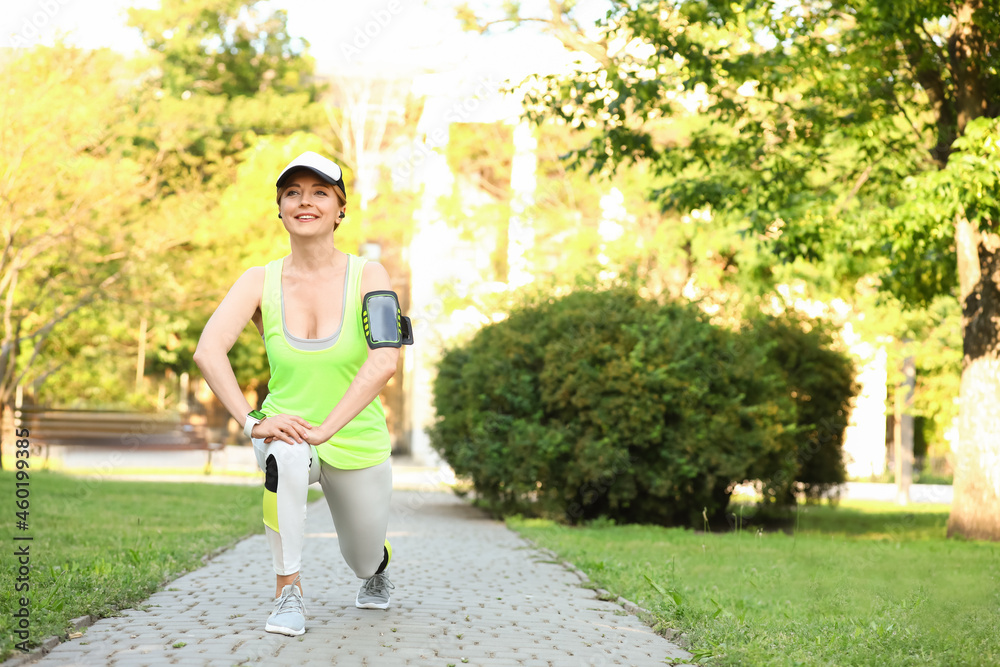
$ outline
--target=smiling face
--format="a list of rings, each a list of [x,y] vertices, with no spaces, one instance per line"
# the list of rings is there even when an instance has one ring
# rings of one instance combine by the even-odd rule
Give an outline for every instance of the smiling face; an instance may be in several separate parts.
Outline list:
[[[278,194],[279,211],[286,229],[292,234],[309,234],[334,231],[340,222],[339,213],[345,210],[346,205],[337,189],[308,170],[301,170],[291,174]]]

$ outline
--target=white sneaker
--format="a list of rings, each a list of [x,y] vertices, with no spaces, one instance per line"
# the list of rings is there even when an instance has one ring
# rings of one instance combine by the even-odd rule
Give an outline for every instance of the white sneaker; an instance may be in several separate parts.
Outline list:
[[[268,632],[282,634],[290,636],[302,635],[305,631],[304,615],[305,611],[302,595],[298,586],[294,584],[284,586],[280,597],[275,600],[274,609],[269,616],[264,629]]]

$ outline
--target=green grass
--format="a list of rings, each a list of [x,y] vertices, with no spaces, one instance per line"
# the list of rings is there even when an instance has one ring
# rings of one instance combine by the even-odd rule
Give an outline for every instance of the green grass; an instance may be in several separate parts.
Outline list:
[[[171,580],[204,564],[201,557],[234,543],[244,536],[262,531],[261,487],[180,483],[108,481],[68,477],[54,472],[32,471],[30,479],[29,531],[16,530],[15,483],[13,472],[0,472],[0,502],[7,516],[0,526],[0,536],[5,554],[0,575],[0,598],[3,612],[0,623],[0,661],[12,654],[19,639],[14,636],[17,601],[26,592],[16,592],[17,564],[10,556],[19,545],[30,545],[30,645],[37,645],[52,635],[65,635],[70,619],[89,614],[102,618],[137,604]],[[14,541],[14,535],[31,535],[33,541]]]
[[[681,630],[698,661],[711,665],[998,665],[1000,656],[1000,544],[944,539],[948,508],[934,505],[913,505],[903,509],[887,503],[846,502],[837,507],[804,505],[789,524],[794,534],[761,532],[753,528],[721,534],[645,526],[619,526],[597,522],[588,527],[572,528],[540,520],[510,519],[511,527],[581,568],[597,585],[633,601],[652,612],[657,628]]]

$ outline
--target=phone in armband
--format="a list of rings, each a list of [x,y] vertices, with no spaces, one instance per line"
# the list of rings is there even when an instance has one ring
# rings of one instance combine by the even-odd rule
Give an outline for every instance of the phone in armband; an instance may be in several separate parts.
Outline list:
[[[370,349],[375,349],[383,347],[392,347],[399,348],[403,345],[412,345],[414,341],[411,320],[407,317],[402,315],[397,294],[392,291],[380,290],[366,293],[362,300],[362,321],[365,337]]]

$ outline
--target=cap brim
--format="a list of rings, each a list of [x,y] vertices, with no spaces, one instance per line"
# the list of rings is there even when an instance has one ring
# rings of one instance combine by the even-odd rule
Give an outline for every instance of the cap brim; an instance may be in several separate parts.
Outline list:
[[[344,188],[343,179],[335,179],[317,168],[303,165],[296,165],[288,168],[281,173],[276,183],[277,188],[283,187],[290,177],[296,172],[302,170],[311,172],[325,182],[331,185],[337,185],[343,190]]]

